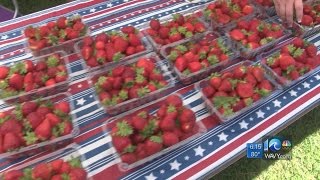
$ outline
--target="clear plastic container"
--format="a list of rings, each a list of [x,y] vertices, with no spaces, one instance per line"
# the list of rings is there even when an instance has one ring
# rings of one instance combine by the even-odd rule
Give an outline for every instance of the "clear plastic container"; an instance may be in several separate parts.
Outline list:
[[[44,48],[40,50],[32,50],[30,49],[30,45],[27,37],[23,37],[25,38],[25,42],[24,45],[27,51],[26,50],[27,54],[29,51],[33,56],[37,57],[38,56],[42,56],[48,54],[53,53],[57,51],[65,51],[69,56],[69,54],[73,54],[75,52],[74,47],[75,44],[80,41],[86,36],[90,35],[90,28],[86,25],[83,20],[82,21],[83,24],[84,22],[86,30],[86,32],[84,35],[74,39],[68,40],[64,42],[54,46],[49,46]]]
[[[83,154],[82,156],[79,151],[78,151],[80,147],[77,144],[73,143],[65,147],[51,152],[44,155],[31,160],[25,163],[21,163],[21,165],[16,166],[12,168],[10,168],[0,171],[0,179],[2,179],[3,174],[10,171],[15,170],[22,170],[26,168],[32,168],[41,163],[48,163],[57,159],[63,159],[64,161],[68,161],[75,158],[80,158],[81,162],[83,162],[87,159],[86,158]],[[87,173],[89,172],[87,167],[85,167],[82,163],[82,167]],[[92,178],[87,177],[87,178],[92,179]]]
[[[65,52],[63,51],[55,51],[57,52],[37,57],[35,57],[31,59],[30,60],[35,64],[41,61],[45,61],[48,57],[54,54],[58,54],[60,56],[61,60],[61,65],[65,66],[67,70],[67,77],[66,81],[60,82],[55,84],[51,86],[46,86],[32,90],[28,92],[22,92],[19,94],[14,96],[6,97],[2,98],[3,101],[10,104],[15,103],[21,103],[26,101],[30,101],[35,99],[54,95],[58,93],[67,92],[69,87],[68,87],[70,80],[71,82],[70,70],[67,66],[68,62],[68,58]],[[0,95],[2,91],[3,90],[0,90]]]
[[[167,85],[157,90],[147,94],[143,97],[130,99],[116,105],[112,106],[103,106],[102,103],[101,104],[107,114],[114,115],[124,112],[142,105],[151,101],[153,101],[167,94],[174,86],[173,78],[171,74],[172,74],[172,71],[169,66],[168,68],[161,63],[163,63],[157,55],[156,53],[148,53],[150,54],[143,55],[139,57],[137,57],[128,61],[123,61],[118,64],[114,66],[109,66],[102,69],[100,71],[92,72],[90,76],[91,82],[91,86],[94,87],[94,80],[103,75],[107,75],[109,71],[111,71],[118,66],[122,65],[127,66],[129,66],[137,62],[142,57],[151,59],[155,65],[156,69],[160,70],[164,78],[167,83]],[[100,102],[99,98],[97,96],[96,99]]]
[[[147,39],[147,38],[143,36],[143,34],[139,32],[138,35],[138,36],[141,40],[141,41],[145,48],[145,50],[134,54],[129,56],[126,56],[122,58],[117,62],[109,62],[102,65],[96,67],[92,67],[88,66],[86,62],[83,58],[81,51],[82,45],[83,45],[83,41],[81,40],[77,42],[74,46],[74,48],[79,57],[84,61],[85,68],[88,69],[89,72],[93,72],[103,68],[107,66],[113,66],[123,61],[127,61],[131,59],[148,53],[152,51],[153,49],[150,43]],[[120,31],[119,33],[121,33]]]
[[[290,80],[286,78],[282,77],[281,77],[272,70],[273,69],[269,67],[266,62],[266,59],[274,55],[275,54],[280,52],[282,47],[292,43],[292,41],[295,39],[293,38],[290,39],[284,42],[279,46],[276,48],[271,50],[271,51],[260,54],[257,58],[257,61],[260,62],[267,71],[269,74],[271,76],[280,84],[285,87],[289,87],[294,84],[298,82],[311,74],[313,74],[313,72],[320,70],[320,66],[319,66],[314,69],[313,69],[305,74],[301,75],[298,79],[294,80]],[[305,40],[305,41],[309,42],[306,40]]]
[[[255,1],[252,1],[252,2],[256,7],[260,9],[260,11],[266,13],[268,16],[272,17],[272,16],[276,15],[276,10],[274,5],[272,6],[265,6]]]
[[[202,94],[203,98],[205,98],[213,112],[214,112],[219,119],[221,123],[225,123],[237,117],[238,117],[246,112],[251,109],[253,109],[263,103],[270,99],[276,95],[281,92],[282,87],[270,76],[269,76],[268,72],[265,72],[264,75],[267,80],[272,84],[274,89],[273,90],[269,95],[265,97],[261,97],[258,101],[254,102],[250,105],[245,107],[229,116],[225,116],[218,111],[214,106],[211,100],[210,100],[203,94],[202,89],[207,86],[208,86],[208,82],[209,78],[206,79],[199,82],[195,85],[197,90],[199,90]],[[255,65],[261,65],[258,63],[254,63],[250,61],[243,61],[241,62],[231,66],[228,68],[220,72],[221,74],[226,72],[230,72],[234,70],[237,66],[243,65],[247,67]]]
[[[127,171],[138,166],[150,161],[164,154],[185,144],[199,136],[207,132],[207,130],[205,126],[202,122],[198,120],[196,123],[192,132],[188,138],[181,141],[176,144],[161,150],[160,152],[154,154],[147,157],[143,159],[141,159],[131,164],[126,163],[121,160],[120,155],[116,150],[115,148],[112,148],[113,152],[113,155],[115,159],[119,159],[119,163],[117,164],[120,171]],[[149,112],[151,115],[155,114],[160,107],[164,102],[167,97],[168,96],[166,96],[153,102],[149,103],[137,108],[110,119],[102,126],[105,136],[110,136],[110,132],[112,128],[116,125],[117,122],[126,118],[130,119],[130,118],[133,114],[142,110]],[[174,93],[170,95],[177,95],[181,97],[182,100],[182,98],[181,94],[175,93]],[[183,106],[190,109],[190,107],[185,105]],[[209,112],[210,111],[212,110],[208,108]],[[205,99],[203,103],[206,103]]]
[[[150,28],[149,23],[150,22],[147,22],[142,25],[137,27],[137,29],[140,29],[143,34],[144,34],[151,44],[157,53],[158,53],[163,45],[156,43],[153,39],[153,38],[145,31]],[[201,14],[199,14],[200,10],[199,8],[194,8],[186,11],[178,12],[185,17],[188,16],[192,16],[197,17],[197,20],[202,23],[204,24],[206,30],[204,31],[208,31],[212,29],[211,28],[207,23],[202,20]],[[172,16],[167,16],[164,18],[158,19],[160,20],[160,24],[163,24],[169,21],[173,20]],[[202,33],[195,33],[192,37],[196,38],[198,36],[202,36],[200,35],[206,33],[204,32]]]
[[[170,60],[168,60],[172,67],[174,71],[177,75],[180,81],[184,84],[190,84],[197,81],[207,77],[213,72],[217,70],[217,67],[227,63],[239,57],[238,54],[240,54],[236,51],[232,51],[232,48],[230,40],[224,36],[219,36],[219,34],[212,32],[205,32],[207,33],[197,36],[199,37],[194,38],[190,38],[183,40],[170,44],[163,46],[160,51],[161,55],[167,59],[170,53],[170,50],[179,45],[184,45],[190,42],[197,44],[197,42],[198,42],[204,39],[212,40],[212,41],[217,39],[220,38],[222,39],[223,43],[232,53],[228,60],[212,65],[197,72],[186,75],[179,71],[175,66]]]
[[[54,103],[57,103],[63,100],[69,102],[71,113],[70,111],[70,116],[72,121],[73,128],[70,134],[63,136],[58,137],[52,140],[49,140],[38,143],[28,146],[19,148],[18,150],[8,152],[0,154],[0,158],[17,158],[25,156],[29,156],[42,152],[46,150],[52,150],[63,147],[64,146],[68,144],[72,143],[73,137],[77,136],[78,135],[80,131],[78,125],[78,124],[73,122],[76,119],[74,113],[73,115],[72,110],[74,110],[74,107],[71,94],[67,93],[62,93],[60,94],[59,94],[41,99],[41,100],[46,101],[44,100],[49,100]],[[16,107],[12,106],[1,110],[0,112],[4,112],[13,110]]]
[[[216,30],[221,32],[225,32],[225,29],[232,25],[236,23],[236,21],[241,20],[242,20],[255,17],[256,15],[260,13],[260,11],[254,7],[254,4],[249,0],[248,6],[249,5],[251,5],[253,8],[253,12],[251,14],[243,16],[236,20],[233,20],[226,24],[224,24],[220,23],[215,20],[211,18],[203,17],[206,23],[207,21],[211,26],[213,30]],[[204,11],[211,3],[210,3],[204,7],[203,10]],[[214,3],[216,2],[211,2]]]
[[[277,21],[278,17],[276,16],[272,17],[264,20],[259,18],[262,18],[260,17],[257,18],[261,20],[262,21],[268,23],[274,23],[279,24],[283,32],[283,36],[268,43],[264,45],[254,49],[251,49],[247,48],[240,43],[240,42],[233,40],[232,39],[229,34],[229,32],[235,28],[237,26],[235,22],[235,24],[233,24],[225,29],[226,34],[231,41],[232,41],[235,48],[239,49],[240,53],[240,57],[241,56],[247,59],[251,59],[255,57],[259,54],[263,52],[267,51],[271,49],[279,43],[288,38],[291,36],[291,33],[280,24]],[[248,21],[254,18],[256,17],[254,17],[252,18],[245,19]]]
[[[300,24],[296,22],[294,22],[293,27],[292,29],[294,30],[296,34],[302,37],[307,37],[320,32],[320,23],[317,24],[311,27],[309,26],[305,26]],[[320,1],[318,0],[310,0],[303,3],[313,6],[318,5],[320,4]]]

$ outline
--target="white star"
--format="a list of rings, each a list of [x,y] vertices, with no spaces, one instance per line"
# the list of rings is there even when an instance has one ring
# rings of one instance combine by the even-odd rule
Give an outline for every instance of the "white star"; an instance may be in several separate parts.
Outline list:
[[[109,3],[108,2],[107,7],[112,7],[112,5],[113,4]]]
[[[75,13],[75,14],[72,15],[74,16],[80,16],[80,14],[79,13]]]
[[[95,12],[97,10],[94,8],[89,10],[91,11],[89,12]]]
[[[269,106],[265,109],[270,110],[270,107]]]
[[[127,18],[126,14],[125,16],[124,14],[123,18]],[[130,26],[129,23],[128,26]]]
[[[7,35],[3,35],[2,37],[1,35],[1,39],[5,40],[6,39],[9,37]]]
[[[16,35],[16,33],[13,33],[13,35]]]
[[[289,92],[291,96],[297,96],[297,92],[293,90],[292,90]]]
[[[87,101],[83,98],[77,100],[77,105],[81,105],[81,106]]]
[[[145,9],[146,12],[150,11],[149,10],[149,8]]]
[[[12,65],[10,66],[14,65],[14,62],[13,62],[9,64]]]
[[[251,117],[248,119],[251,121],[253,121],[253,118]]]
[[[172,12],[175,12],[175,10],[172,10]]]
[[[301,84],[305,87],[303,88],[310,88],[310,84],[306,82],[305,82]]]
[[[184,158],[187,162],[189,160],[189,156],[185,156]]]
[[[279,107],[280,109],[281,105],[281,102],[277,100],[275,100],[274,102],[273,100],[274,107]]]
[[[203,156],[203,152],[206,150],[204,149],[200,146],[198,146],[198,147],[194,149],[195,153],[195,156],[199,156],[198,155],[202,157]]]
[[[24,52],[24,50],[22,49],[20,49],[20,52]]]
[[[175,170],[179,171],[179,167],[181,166],[181,162],[180,164],[176,159],[174,162],[170,163],[171,169],[171,170]]]
[[[147,21],[147,19],[144,19],[144,21]]]
[[[120,19],[116,18],[115,21],[118,21]]]
[[[311,84],[313,81],[314,80],[310,80]]]
[[[151,8],[154,9],[156,9],[156,7]]]
[[[182,10],[182,8],[179,8],[179,10]]]
[[[145,178],[147,180],[156,180],[158,178],[154,176],[152,172],[151,174],[150,173],[147,177],[146,175]]]
[[[229,130],[232,132],[235,132],[235,130],[233,129]]]
[[[318,80],[320,80],[320,75],[318,74],[315,76],[314,77]]]
[[[134,14],[135,13],[131,13],[132,17]]]
[[[130,0],[124,0],[124,2],[128,2]]]
[[[136,24],[139,24],[139,21],[137,21]]]
[[[93,95],[91,95],[88,97],[93,98]]]
[[[2,55],[1,54],[0,59],[3,59],[5,57]]]
[[[80,84],[76,87],[81,88],[82,86],[82,84]]]
[[[143,11],[139,10],[138,13],[141,13]]]
[[[248,123],[246,123],[243,119],[243,121],[239,123],[240,127],[240,129],[248,129]]]
[[[265,113],[260,110],[257,112],[256,113],[258,118],[264,118]]]
[[[213,145],[213,142],[211,141],[207,143],[209,144],[207,145]]]
[[[160,173],[163,174],[165,173],[165,170],[161,169],[163,170],[160,170]]]
[[[299,88],[298,86],[297,90],[301,90],[300,86]]]
[[[163,7],[162,3],[160,6],[159,4],[159,7]]]
[[[101,23],[99,23],[99,26],[103,26],[103,24]]]
[[[169,14],[169,12],[165,12],[165,14]]]
[[[12,53],[11,51],[10,56],[14,55],[13,51]]]
[[[223,131],[222,133],[218,135],[219,139],[219,141],[225,141],[226,143],[228,135],[226,135]]]
[[[163,15],[159,14],[158,16],[161,17]]]

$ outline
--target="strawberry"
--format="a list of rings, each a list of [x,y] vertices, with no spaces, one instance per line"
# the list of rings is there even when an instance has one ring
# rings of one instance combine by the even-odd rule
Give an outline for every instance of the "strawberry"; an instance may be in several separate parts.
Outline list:
[[[150,26],[153,30],[158,31],[159,30],[161,26],[159,20],[156,19],[152,19],[150,22]]]
[[[52,170],[54,173],[58,173],[60,170],[64,161],[62,159],[59,159],[55,160],[51,162],[50,161],[50,165],[52,169]]]
[[[242,98],[247,98],[252,96],[254,92],[254,90],[252,84],[245,82],[241,82],[237,84],[236,89],[237,94]]]
[[[196,121],[196,117],[194,112],[190,109],[186,108],[184,108],[179,116],[178,121],[179,119],[180,123],[193,122],[195,122]]]
[[[257,83],[257,81],[255,77],[251,74],[247,74],[244,78],[245,81],[253,85],[254,87]]]
[[[69,172],[69,176],[70,180],[86,180],[87,178],[87,172],[82,168],[74,168]]]
[[[251,71],[252,74],[258,82],[262,82],[260,81],[264,80],[264,72],[262,68],[258,67],[253,67]]]
[[[51,136],[51,127],[52,127],[49,120],[47,119],[44,120],[39,124],[35,130],[35,133],[39,139],[44,140],[46,140],[50,138]]]
[[[138,46],[141,45],[141,42],[139,37],[135,34],[129,34],[128,40],[130,44],[130,45],[134,46]]]
[[[311,26],[313,23],[313,18],[311,16],[307,15],[303,15],[301,20],[301,24],[305,26]]]
[[[178,143],[179,141],[179,140],[178,136],[174,133],[166,131],[165,131],[162,136],[163,141],[163,145],[167,147],[169,147]]]
[[[70,106],[68,102],[66,101],[61,101],[59,102],[54,104],[53,108],[55,113],[57,114],[61,114],[61,113],[65,114],[69,114],[70,112]]]
[[[195,126],[194,127],[195,122],[189,121],[189,122],[181,124],[181,129],[184,133],[188,133],[192,132],[192,131]]]
[[[18,121],[13,119],[10,119],[5,121],[1,124],[0,129],[0,134],[13,133],[18,134],[22,132],[22,126]]]
[[[197,72],[201,70],[202,66],[200,62],[192,62],[188,64],[188,69],[189,67],[190,72],[195,73],[193,72]]]
[[[56,82],[55,79],[50,79],[46,81],[45,84],[46,87],[53,86],[57,83]]]
[[[240,66],[236,67],[233,71],[234,75],[234,78],[240,79],[243,78],[246,73],[246,67],[244,66]]]
[[[238,41],[242,40],[246,37],[245,36],[242,32],[241,30],[237,29],[233,29],[233,30],[229,32],[231,38]]]
[[[210,86],[207,86],[203,88],[202,91],[205,96],[209,98],[211,98],[215,93],[215,89],[214,88]]]
[[[252,14],[254,9],[253,8],[253,7],[249,5],[245,5],[242,9],[242,12],[247,15]]]
[[[161,27],[158,32],[160,37],[160,38],[165,39],[169,37],[170,29],[166,27]]]
[[[300,75],[298,71],[296,70],[294,70],[290,72],[289,75],[289,76],[291,80],[295,80],[299,78]]]
[[[83,45],[86,46],[91,46],[92,45],[94,41],[92,37],[88,36],[87,36],[83,38]]]
[[[22,90],[23,86],[23,77],[19,74],[14,73],[14,75],[13,73],[10,77],[9,75],[9,85],[16,90]]]
[[[108,43],[106,42],[108,41],[110,37],[105,33],[102,33],[98,34],[95,38],[95,40],[96,42],[100,41],[104,43]]]
[[[285,55],[283,55],[279,57],[279,64],[281,69],[284,70],[288,70],[286,69],[290,66],[294,66],[295,65],[295,61],[291,56]]]
[[[134,34],[135,32],[135,28],[132,26],[128,26],[121,28],[121,31],[126,34]]]
[[[64,136],[70,134],[72,130],[72,123],[67,121],[63,121],[61,126],[63,127],[63,132],[62,130],[61,136]],[[58,127],[60,124],[62,123],[58,124]]]
[[[36,111],[39,116],[43,118],[44,118],[46,114],[50,113],[51,111],[48,107],[44,106],[39,106]]]
[[[68,77],[67,78],[67,73],[64,71],[60,71],[56,73],[55,80],[56,83],[62,82],[66,81]]]
[[[32,178],[35,179],[50,179],[51,175],[51,169],[49,165],[44,163],[42,163],[37,165],[33,168],[32,173]]]
[[[84,60],[89,60],[89,59],[93,54],[93,49],[89,46],[85,46],[83,47],[82,47],[81,51],[82,57],[83,55]]]
[[[30,113],[34,111],[36,111],[36,110],[38,107],[37,103],[33,102],[26,102],[24,103],[23,103],[21,107],[22,113],[25,117],[26,116]]]
[[[206,28],[205,28],[204,24],[200,22],[196,22],[194,25],[195,31],[200,33],[204,32]]]
[[[29,113],[26,117],[26,118],[28,122],[31,126],[31,127],[34,131],[43,120],[40,115],[36,112],[33,112]]]
[[[115,50],[122,53],[126,51],[126,49],[129,45],[128,41],[121,37],[119,37],[115,39],[114,46]]]
[[[8,76],[9,72],[9,68],[5,66],[0,66],[0,80],[3,79],[4,79]]]
[[[65,29],[67,25],[67,18],[65,17],[59,17],[56,23],[58,27],[58,28],[63,29]]]
[[[280,63],[279,64],[279,59],[277,58],[273,58],[271,57],[267,59],[267,62],[266,62],[269,67],[273,68],[277,68],[278,67]]]
[[[114,136],[113,135],[112,140],[113,145],[118,152],[125,152],[132,148],[132,143],[129,137],[125,136],[126,137],[118,136]]]
[[[298,37],[296,37],[292,42],[293,45],[297,48],[303,48],[304,47],[304,43],[303,39],[302,39]]]
[[[138,159],[142,159],[148,156],[148,155],[145,148],[145,144],[141,143],[140,142],[137,146],[135,153],[136,154]]]
[[[21,139],[17,134],[12,132],[7,132],[9,133],[4,134],[3,141],[3,151],[6,152],[12,150],[14,150],[18,148],[22,145]]]
[[[152,136],[146,140],[145,145],[146,150],[148,155],[151,155],[158,152],[162,150],[163,146],[163,139],[161,137],[157,136]]]
[[[137,115],[135,116],[133,116],[131,120],[131,121],[133,128],[137,129],[139,131],[143,130],[147,124],[147,120],[146,119],[141,117]]]
[[[305,50],[307,51],[305,52],[309,55],[308,56],[313,58],[316,57],[317,53],[317,51],[318,51],[316,46],[312,44],[313,45],[308,45]]]
[[[59,117],[52,113],[48,113],[47,115],[46,113],[46,120],[47,118],[50,122],[51,126],[55,126],[59,124],[61,121],[61,119]]]
[[[214,74],[212,75],[211,76],[211,77],[209,81],[209,84],[217,90],[218,90],[219,86],[220,87],[222,80],[219,74]]]
[[[166,115],[162,120],[160,123],[160,129],[163,131],[172,131],[175,127],[175,118],[173,118],[170,116]]]
[[[220,87],[217,89],[220,91],[231,92],[232,90],[232,85],[230,81],[230,79],[226,79],[222,80]]]
[[[175,95],[171,95],[167,97],[165,101],[165,104],[170,105],[172,105],[176,107],[182,107],[183,103],[183,102],[179,96]]]
[[[22,178],[24,174],[23,173],[21,170],[13,170],[5,172],[3,176],[4,180],[16,180],[21,178],[21,176]]]
[[[126,154],[122,154],[120,158],[121,158],[122,162],[129,164],[131,164],[137,161],[136,153],[124,153]]]

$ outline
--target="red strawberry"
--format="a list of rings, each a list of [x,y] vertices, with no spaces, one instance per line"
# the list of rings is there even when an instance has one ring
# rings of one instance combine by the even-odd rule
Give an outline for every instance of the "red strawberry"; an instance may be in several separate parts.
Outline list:
[[[65,29],[67,26],[67,22],[68,22],[66,17],[59,17],[56,23],[58,27],[58,28],[63,29]]]
[[[132,126],[139,131],[142,131],[145,127],[147,125],[147,121],[146,119],[141,117],[137,115],[135,116],[133,116],[131,120]]]
[[[47,115],[46,113],[46,120],[47,118],[50,122],[51,126],[55,126],[59,124],[61,121],[61,119],[59,117],[52,113],[48,113]]]
[[[179,140],[178,136],[174,133],[166,131],[165,131],[162,136],[163,140],[163,145],[167,147],[169,147],[178,143],[179,141]]]
[[[158,31],[159,30],[161,25],[160,24],[159,20],[155,19],[152,19],[150,22],[150,26],[153,30]]]
[[[120,158],[121,158],[122,162],[129,164],[131,164],[137,161],[136,153],[124,153],[126,154],[122,154]]]
[[[158,152],[162,150],[163,147],[162,142],[163,144],[163,139],[161,137],[157,136],[152,136],[146,140],[145,145],[146,150],[148,155],[151,155]]]
[[[222,81],[222,80],[220,76],[216,74],[217,75],[212,75],[209,81],[209,84],[217,90],[220,86]]]
[[[189,71],[193,73],[196,72],[200,71],[202,68],[202,66],[200,62],[192,62],[188,64],[188,69],[191,70]]]
[[[97,35],[95,39],[96,43],[98,41],[102,41],[103,43],[107,43],[108,39],[109,41],[109,36],[105,33],[101,33]]]
[[[127,26],[122,28],[121,27],[121,31],[126,34],[134,34],[136,29],[132,26]]]
[[[130,45],[134,46],[138,46],[141,45],[141,42],[139,37],[135,34],[129,34],[129,40],[128,38]]]
[[[142,159],[148,156],[148,155],[145,148],[145,144],[142,143],[138,144],[135,152],[135,154],[136,154],[138,159]]]
[[[86,180],[87,178],[87,172],[82,168],[74,168],[69,172],[69,176],[70,180]]]
[[[68,121],[61,122],[63,123],[63,131],[61,135],[64,136],[70,134],[72,130],[72,123]]]
[[[236,67],[233,71],[234,75],[234,78],[240,79],[243,78],[246,73],[246,67],[244,66],[240,66]]]
[[[50,179],[51,175],[51,169],[48,164],[42,163],[37,165],[33,168],[32,173],[32,178],[35,179]]]
[[[9,73],[9,68],[5,66],[0,66],[0,80],[3,79],[5,79]]]
[[[176,107],[180,107],[184,104],[183,103],[180,97],[176,95],[171,95],[167,97],[165,101],[166,104],[168,105],[172,105]]]
[[[277,58],[268,58],[266,62],[269,67],[273,68],[277,68],[279,65],[279,59]]]
[[[304,43],[303,39],[296,37],[292,42],[293,45],[298,48],[303,48],[304,47]]]
[[[40,117],[44,118],[46,114],[50,113],[51,111],[48,107],[44,106],[39,106],[36,111]]]
[[[205,96],[209,98],[211,98],[215,93],[215,89],[214,88],[210,86],[207,86],[203,88],[202,91]]]
[[[55,79],[50,79],[45,82],[45,86],[48,86],[46,87],[51,86],[52,86],[56,84],[56,83]]]
[[[63,180],[63,179],[62,175],[58,174],[57,175],[53,175],[51,178],[51,180]],[[69,177],[69,176],[68,175],[68,177]]]
[[[199,22],[198,22],[194,24],[195,31],[200,33],[204,32],[206,28],[205,27],[203,23]]]
[[[39,124],[35,130],[35,133],[39,139],[46,140],[50,138],[51,136],[51,125],[49,120],[48,119],[44,119],[46,120],[43,120],[41,124]]]
[[[159,34],[160,38],[165,39],[167,39],[169,37],[170,29],[166,27],[161,27],[159,30]]]
[[[11,132],[17,134],[21,133],[22,131],[22,126],[18,121],[13,119],[8,119],[10,120],[7,120],[1,124],[0,129],[0,134],[5,134]]]
[[[23,173],[21,170],[13,170],[5,172],[3,176],[4,180],[16,180],[21,178],[21,176],[22,178],[24,174]]]
[[[25,117],[26,116],[30,113],[34,111],[36,111],[36,110],[38,107],[37,103],[33,102],[26,102],[24,103],[23,103],[21,107],[22,113]]]
[[[242,100],[238,101],[237,100],[237,104],[236,102],[232,107],[233,112],[236,112],[240,110],[246,106],[244,102],[245,101],[240,101]]]
[[[70,112],[70,106],[68,102],[66,101],[61,101],[59,102],[54,104],[53,108],[55,112],[61,112],[65,114],[69,114]]]
[[[245,82],[241,82],[237,84],[236,89],[238,95],[242,98],[246,98],[250,97],[254,94],[254,90],[252,84]]]
[[[34,131],[43,120],[42,116],[40,115],[36,112],[30,112],[32,113],[28,114],[26,118],[29,123],[31,126]]]
[[[161,122],[160,120],[160,129],[163,131],[172,131],[175,127],[175,118],[169,117],[171,116],[166,115],[162,120]]]
[[[56,73],[55,82],[57,83],[66,81],[68,77],[67,78],[67,73],[64,71],[60,71]]]
[[[232,85],[230,81],[230,79],[223,79],[219,88],[217,89],[220,91],[231,92],[232,90]]]
[[[3,141],[3,148],[4,152],[8,152],[7,151],[16,149],[22,145],[20,137],[15,133],[11,132],[4,134]]]
[[[295,80],[299,78],[300,76],[299,72],[296,70],[294,70],[290,72],[289,75],[291,80]]]
[[[264,72],[262,68],[258,67],[253,67],[251,71],[252,75],[255,77],[258,82],[262,82],[260,81],[264,80]]]
[[[312,44],[313,45],[308,45],[305,50],[306,50],[306,51],[308,55],[308,56],[313,58],[316,57],[317,53],[317,51],[318,51],[316,46]]]
[[[286,69],[290,66],[294,66],[295,64],[295,60],[290,56],[286,55],[282,55],[279,57],[279,61],[280,67],[282,70],[288,70]]]
[[[183,72],[187,67],[188,66],[187,61],[184,57],[178,57],[175,62],[175,67],[181,72]]]
[[[22,90],[23,86],[23,77],[19,74],[15,74],[17,73],[13,74],[10,76],[9,77],[9,85],[16,90]]]
[[[193,130],[195,126],[195,122],[190,121],[190,122],[185,123],[181,124],[181,130],[185,133],[189,133],[193,131],[191,130]]]
[[[233,29],[235,30],[230,31],[230,35],[232,39],[239,41],[243,40],[245,37],[245,36],[242,32],[242,31],[238,29]]]
[[[88,36],[83,38],[83,43],[84,47],[87,46],[91,46],[92,45],[94,41],[92,37]]]
[[[130,138],[126,136],[125,137],[119,136],[113,136],[112,139],[113,145],[118,152],[120,152],[120,153],[125,151],[131,147],[132,147],[132,144]]]
[[[52,170],[54,173],[58,173],[60,170],[64,161],[62,159],[59,159],[55,160],[51,162],[50,163]]]
[[[85,60],[89,60],[89,59],[92,55],[93,54],[93,50],[92,47],[88,46],[84,46],[81,50],[81,53],[84,59]]]
[[[246,15],[248,15],[254,12],[252,11],[254,10],[252,6],[248,5],[246,5],[242,8],[242,12]]]
[[[307,15],[303,15],[302,19],[301,20],[301,24],[305,26],[311,26],[313,23],[313,18],[311,16]]]
[[[270,92],[273,90],[273,87],[271,83],[269,83],[271,82],[267,80],[263,80],[263,81],[259,83],[258,87],[262,90],[269,93]]]
[[[194,122],[196,121],[196,117],[194,112],[190,109],[186,108],[184,108],[181,113],[178,119],[181,122],[179,123]]]
[[[119,38],[116,38],[114,42],[114,46],[115,50],[119,52],[124,53],[129,45],[128,41],[121,37],[117,37]]]

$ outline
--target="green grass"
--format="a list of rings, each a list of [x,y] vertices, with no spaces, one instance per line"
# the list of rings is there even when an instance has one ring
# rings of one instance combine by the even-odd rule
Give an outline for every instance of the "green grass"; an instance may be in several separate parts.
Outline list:
[[[320,112],[320,107],[318,107],[278,134],[285,137],[285,136],[291,135],[294,146],[292,152],[294,158],[290,161],[273,161],[255,160],[243,158],[227,168],[223,171],[212,178],[212,179],[223,180],[232,180],[234,179],[239,180],[254,179],[259,180],[288,179],[301,180],[299,179],[312,180],[320,179]],[[28,14],[54,6],[65,3],[67,0],[18,0],[21,14]],[[0,4],[10,8],[13,8],[10,0],[0,0]]]
[[[292,154],[292,160],[288,161],[286,160],[270,161],[254,159],[248,159],[245,157],[236,162],[212,178],[212,180],[248,180],[252,179],[259,180],[276,180],[280,179],[309,180],[320,180],[320,116],[320,107],[318,107],[313,110],[279,133],[277,134],[284,137],[291,136],[293,145]]]

